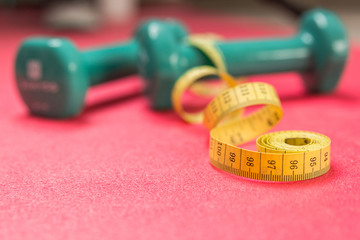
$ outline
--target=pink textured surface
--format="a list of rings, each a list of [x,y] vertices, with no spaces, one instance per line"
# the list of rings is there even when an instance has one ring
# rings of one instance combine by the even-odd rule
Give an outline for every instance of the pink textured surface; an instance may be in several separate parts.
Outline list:
[[[142,82],[135,76],[124,82],[116,82],[92,89],[89,94],[87,100],[89,106],[79,118],[66,121],[53,121],[34,117],[28,115],[16,92],[12,70],[16,49],[22,38],[34,34],[52,34],[29,23],[15,29],[3,21],[0,28],[1,75],[0,102],[0,239],[245,239],[360,239],[360,191],[359,187],[360,159],[359,67],[360,49],[352,48],[349,62],[339,88],[333,94],[318,96],[306,95],[299,77],[295,74],[287,74],[253,77],[252,80],[272,82],[277,88],[283,103],[285,116],[275,130],[285,130],[294,129],[316,131],[328,135],[332,140],[332,163],[330,172],[316,179],[293,183],[266,183],[247,180],[218,171],[208,164],[208,133],[203,127],[184,124],[172,111],[155,112],[148,108],[148,103],[144,97],[134,97],[140,88]],[[174,13],[158,9],[145,11],[142,16],[169,14],[182,19],[193,32],[215,31],[227,37],[254,37],[274,35],[287,35],[294,30],[269,28],[256,22],[177,9]],[[129,37],[134,23],[119,30],[109,27],[96,34],[65,34],[82,47],[113,42]]]

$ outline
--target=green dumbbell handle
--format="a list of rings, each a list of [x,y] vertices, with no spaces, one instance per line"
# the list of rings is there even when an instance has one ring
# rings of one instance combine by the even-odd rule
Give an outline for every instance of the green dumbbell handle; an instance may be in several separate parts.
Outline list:
[[[114,80],[118,78],[137,73],[137,66],[138,46],[136,41],[133,40],[122,44],[114,46],[109,46],[105,48],[100,48],[92,49],[85,51],[81,52],[81,58],[85,66],[88,73],[89,79],[89,84],[92,86],[108,81]]]
[[[310,59],[311,51],[308,45],[299,38],[294,36],[293,38],[281,39],[282,38],[250,41],[245,42],[237,41],[217,42],[216,46],[223,55],[227,70],[231,74],[237,76],[291,71],[304,71],[310,64]],[[194,67],[202,65],[212,65],[209,59],[200,51],[196,48],[191,46],[186,46],[181,49],[181,55],[185,57],[188,61],[184,69],[188,70]]]
[[[216,46],[222,53],[228,72],[235,76],[241,76],[268,73],[296,71],[303,72],[313,68],[316,60],[322,57],[324,58],[322,65],[326,65],[326,59],[327,52],[320,49],[316,49],[315,41],[305,37],[301,33],[298,36],[284,39],[279,38],[262,40],[244,41],[217,42]],[[187,46],[182,49],[182,56],[189,60],[188,65],[185,70],[201,65],[211,65],[208,59],[201,54],[197,48],[191,46]],[[336,60],[336,58],[342,59],[346,53],[340,51],[332,54],[332,58]]]
[[[311,52],[308,45],[303,42],[298,36],[294,38],[282,39],[270,39],[261,41],[241,42],[221,42],[217,43],[217,47],[220,49],[224,56],[225,63],[229,72],[230,73],[236,76],[241,75],[248,75],[279,72],[296,71],[301,71],[306,69],[310,64],[310,58]]]

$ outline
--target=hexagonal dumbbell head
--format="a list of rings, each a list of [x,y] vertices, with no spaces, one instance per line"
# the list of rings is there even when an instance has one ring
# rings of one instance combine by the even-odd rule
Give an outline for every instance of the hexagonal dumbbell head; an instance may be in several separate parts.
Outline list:
[[[34,38],[26,40],[21,46],[16,59],[16,81],[18,89],[25,103],[31,112],[37,115],[48,117],[60,118],[73,116],[79,113],[83,105],[83,101],[86,91],[89,86],[87,73],[82,66],[81,58],[75,46],[69,41],[65,39],[51,38]]]
[[[139,71],[146,83],[146,95],[150,98],[151,106],[156,109],[162,109],[171,107],[170,95],[175,82],[184,71],[184,68],[181,63],[181,59],[187,59],[180,53],[187,35],[187,32],[182,25],[174,21],[165,23],[158,20],[152,20],[141,26],[136,33],[140,48],[139,61]]]
[[[348,56],[349,44],[346,29],[338,16],[330,11],[322,9],[315,9],[308,12],[302,17],[300,25],[300,37],[307,43],[311,49],[313,61],[311,67],[303,73],[304,80],[307,88],[310,92],[327,92],[333,90],[336,86],[341,76]]]

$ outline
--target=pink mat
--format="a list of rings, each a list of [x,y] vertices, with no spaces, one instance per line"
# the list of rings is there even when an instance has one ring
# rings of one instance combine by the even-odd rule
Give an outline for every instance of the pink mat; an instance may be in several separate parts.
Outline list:
[[[266,81],[275,85],[282,100],[285,116],[275,130],[304,130],[315,131],[328,135],[332,140],[331,172],[316,179],[292,183],[264,183],[233,176],[217,170],[208,163],[208,132],[201,126],[184,124],[172,111],[156,112],[149,109],[147,100],[138,94],[142,85],[138,77],[133,77],[92,89],[87,98],[88,107],[80,117],[66,121],[58,121],[42,119],[28,115],[16,91],[13,76],[13,65],[16,49],[22,38],[35,34],[55,34],[26,21],[19,28],[0,18],[1,87],[0,92],[0,202],[0,239],[221,239],[360,239],[360,191],[359,187],[360,159],[359,123],[360,119],[359,74],[360,50],[353,46],[347,68],[339,87],[334,94],[313,96],[305,94],[301,79],[295,74],[276,74],[269,76],[251,77],[257,81]],[[268,26],[253,20],[214,15],[179,8],[175,9],[150,9],[143,12],[141,17],[171,15],[184,21],[193,32],[215,31],[229,38],[244,37],[260,37],[290,34],[296,30]],[[98,33],[65,33],[81,47],[87,47],[104,43],[111,43],[128,38],[131,34],[134,23],[130,23],[120,29],[108,26]]]

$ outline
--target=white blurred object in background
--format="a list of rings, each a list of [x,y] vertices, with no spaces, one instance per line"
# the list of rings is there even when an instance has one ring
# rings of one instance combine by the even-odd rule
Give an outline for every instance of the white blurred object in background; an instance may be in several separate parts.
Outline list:
[[[47,25],[54,29],[63,30],[80,30],[84,31],[88,30],[92,30],[98,27],[101,21],[99,12],[91,2],[85,1],[65,1],[61,2],[55,2],[49,5],[46,10],[44,14],[44,20]]]
[[[103,19],[105,22],[114,23],[116,23],[114,24],[126,22],[126,21],[135,17],[138,11],[138,0],[98,0],[98,3],[100,7]]]

